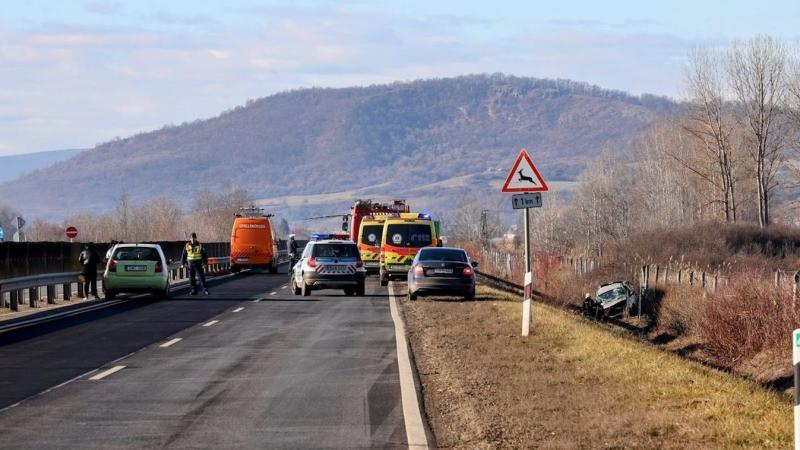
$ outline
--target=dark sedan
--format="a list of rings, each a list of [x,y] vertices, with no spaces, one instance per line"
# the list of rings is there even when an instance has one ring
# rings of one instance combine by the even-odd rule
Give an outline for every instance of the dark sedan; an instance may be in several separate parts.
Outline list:
[[[408,299],[415,300],[418,296],[433,295],[453,295],[462,296],[468,300],[473,299],[475,294],[475,280],[473,266],[477,264],[470,260],[465,250],[458,248],[438,247],[427,247],[421,249],[417,254],[408,273]]]

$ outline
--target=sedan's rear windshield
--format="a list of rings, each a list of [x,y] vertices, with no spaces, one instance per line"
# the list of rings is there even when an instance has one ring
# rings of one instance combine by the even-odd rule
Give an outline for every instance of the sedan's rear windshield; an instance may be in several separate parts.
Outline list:
[[[359,254],[356,245],[352,244],[315,244],[313,247],[313,251],[311,256],[316,257],[351,258],[356,258]]]
[[[382,237],[383,225],[365,225],[362,229],[361,243],[365,244],[372,245],[380,246]]]
[[[432,244],[432,226],[427,224],[403,223],[405,224],[391,224],[387,225],[386,244],[401,247],[424,247]]]
[[[122,247],[124,248],[119,248],[114,252],[113,259],[120,261],[160,261],[160,256],[156,249],[144,247]]]
[[[419,259],[421,261],[435,261],[458,262],[462,262],[466,263],[468,261],[466,254],[463,250],[434,248],[430,249],[424,249],[420,250]]]

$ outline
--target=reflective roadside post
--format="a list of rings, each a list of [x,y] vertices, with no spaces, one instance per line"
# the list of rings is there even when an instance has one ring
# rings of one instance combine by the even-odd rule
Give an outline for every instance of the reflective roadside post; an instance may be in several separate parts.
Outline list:
[[[531,251],[530,234],[530,209],[542,206],[541,192],[547,192],[549,188],[525,149],[522,149],[519,154],[501,189],[502,193],[512,193],[512,208],[523,209],[525,262],[524,289],[522,315],[522,337],[530,334],[532,318],[532,294],[533,290],[532,281],[533,260]]]
[[[793,344],[793,361],[794,383],[794,446],[795,450],[800,450],[800,329],[795,329],[793,333],[792,346]]]

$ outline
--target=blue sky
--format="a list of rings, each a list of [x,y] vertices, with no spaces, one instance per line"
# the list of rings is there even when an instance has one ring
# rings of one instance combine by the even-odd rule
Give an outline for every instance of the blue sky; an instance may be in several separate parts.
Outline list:
[[[129,1],[3,0],[0,6],[0,155],[61,148],[88,147],[113,138],[215,115],[246,101],[288,89],[316,86],[349,86],[465,74],[502,72],[520,76],[569,78],[638,94],[644,92],[681,97],[686,53],[694,46],[725,46],[735,39],[746,39],[757,33],[768,33],[794,43],[800,36],[800,1],[684,1],[658,2],[630,1],[513,1],[471,2],[455,0],[387,2],[360,0],[349,2],[317,1]]]

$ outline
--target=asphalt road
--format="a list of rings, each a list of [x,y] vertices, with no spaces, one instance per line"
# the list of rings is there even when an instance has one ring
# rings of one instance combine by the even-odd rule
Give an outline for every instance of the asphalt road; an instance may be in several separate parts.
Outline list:
[[[137,301],[23,330],[0,335],[0,413],[0,448],[375,448],[407,447],[397,363],[395,334],[386,291],[373,280],[368,283],[366,297],[346,297],[339,291],[320,291],[307,298],[292,296],[286,286],[287,275],[251,274],[213,284],[211,297],[182,296],[163,301]]]

